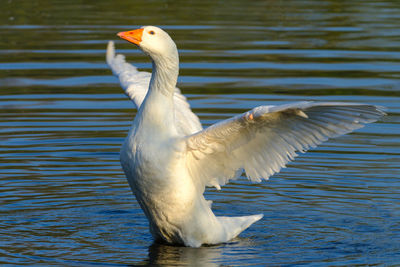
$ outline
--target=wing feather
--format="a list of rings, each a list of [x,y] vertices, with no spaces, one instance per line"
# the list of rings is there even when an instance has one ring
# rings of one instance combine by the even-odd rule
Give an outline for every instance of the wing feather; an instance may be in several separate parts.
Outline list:
[[[297,152],[303,153],[309,149],[314,147],[330,138],[350,132],[378,119],[384,114],[382,108],[372,105],[334,102],[330,103],[299,102],[280,106],[262,106],[218,123],[190,136],[185,139],[187,150],[187,166],[194,180],[204,186],[213,186],[219,188],[230,180],[238,177],[242,173],[237,171],[243,169],[250,180],[258,182],[280,171],[286,164],[297,156]]]

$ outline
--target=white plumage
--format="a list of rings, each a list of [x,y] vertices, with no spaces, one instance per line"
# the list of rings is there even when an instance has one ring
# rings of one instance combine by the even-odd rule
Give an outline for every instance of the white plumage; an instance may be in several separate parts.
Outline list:
[[[215,124],[203,130],[198,118],[191,110],[185,98],[176,87],[179,67],[178,53],[175,44],[166,32],[154,26],[147,26],[137,30],[119,33],[120,37],[139,46],[152,60],[154,73],[141,72],[131,65],[126,63],[123,55],[115,55],[113,42],[109,43],[107,51],[107,63],[118,77],[125,92],[138,108],[138,112],[121,150],[121,163],[131,188],[149,221],[151,232],[155,239],[196,247],[206,244],[214,244],[229,241],[264,215],[257,215],[237,217],[216,217],[211,210],[211,204],[202,197],[206,186],[213,186],[219,189],[231,179],[239,177],[244,170],[250,180],[260,182],[277,172],[296,156],[296,152],[304,152],[329,138],[350,132],[376,120],[384,114],[381,108],[372,105],[348,103],[328,103],[300,102],[278,106],[261,106],[239,115]]]
[[[134,103],[137,109],[139,109],[148,91],[151,77],[151,73],[137,70],[137,68],[130,64],[126,63],[124,54],[115,55],[113,42],[109,42],[107,50],[107,62],[115,75],[119,77],[120,83],[125,93]],[[174,94],[174,111],[177,119],[176,121],[182,134],[191,134],[203,129],[198,118],[191,110],[185,96],[181,94],[179,88],[175,87]]]

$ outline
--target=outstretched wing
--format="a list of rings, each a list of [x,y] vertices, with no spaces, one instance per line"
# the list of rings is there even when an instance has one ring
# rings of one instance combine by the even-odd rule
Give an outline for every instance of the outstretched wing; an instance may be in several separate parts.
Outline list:
[[[126,95],[131,99],[138,109],[139,109],[147,93],[149,86],[151,75],[149,72],[138,71],[136,67],[126,62],[124,55],[119,54],[115,55],[114,43],[111,40],[108,44],[107,49],[106,60],[113,72],[119,79],[122,87]],[[184,135],[190,135],[203,129],[197,116],[191,111],[190,106],[186,99],[186,97],[182,95],[179,89],[175,87],[174,98],[174,103],[176,124],[180,133]]]
[[[213,186],[218,189],[231,179],[241,175],[243,168],[250,180],[259,182],[263,179],[267,179],[272,175],[277,172],[296,156],[296,152],[304,152],[310,148],[316,146],[329,138],[344,134],[362,127],[367,123],[374,122],[384,114],[381,108],[373,105],[346,103],[329,103],[297,102],[292,104],[277,106],[260,106],[245,113],[217,123],[202,131],[189,136],[185,139],[187,150],[187,166],[193,179],[204,186]]]

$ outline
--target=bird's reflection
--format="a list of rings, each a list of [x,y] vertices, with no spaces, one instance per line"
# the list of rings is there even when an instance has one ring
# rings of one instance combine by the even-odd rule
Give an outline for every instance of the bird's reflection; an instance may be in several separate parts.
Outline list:
[[[242,238],[238,237],[230,242],[217,245],[207,246],[203,246],[199,248],[195,248],[169,245],[155,242],[148,249],[148,260],[145,262],[149,265],[174,266],[220,266],[222,262],[226,262],[226,260],[233,260],[236,262],[242,261],[247,262],[250,258],[254,259],[252,253],[249,253],[255,245],[257,246],[252,238]]]
[[[196,266],[219,266],[218,262],[221,257],[221,254],[223,249],[223,245],[217,246],[205,246],[198,248],[194,248],[179,246],[175,246],[158,243],[153,243],[149,248],[149,263],[152,265],[170,265],[177,266],[175,265]]]

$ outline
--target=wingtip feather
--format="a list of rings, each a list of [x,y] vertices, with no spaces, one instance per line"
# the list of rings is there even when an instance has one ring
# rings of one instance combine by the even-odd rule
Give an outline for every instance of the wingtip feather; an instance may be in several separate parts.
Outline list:
[[[106,61],[108,65],[111,65],[113,60],[115,57],[115,48],[114,43],[113,41],[109,41],[107,47],[106,57]]]
[[[387,115],[388,108],[384,106],[378,106],[380,105],[376,106],[375,107],[377,111],[380,115],[381,117]]]

